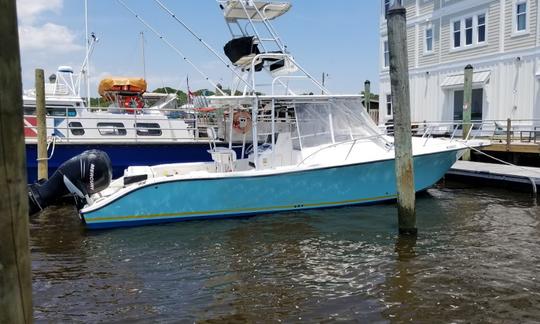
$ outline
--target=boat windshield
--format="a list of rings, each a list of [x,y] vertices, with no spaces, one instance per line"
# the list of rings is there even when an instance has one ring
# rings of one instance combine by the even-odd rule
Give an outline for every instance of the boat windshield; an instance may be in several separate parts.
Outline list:
[[[295,108],[297,123],[297,130],[300,136],[295,136],[296,139],[300,141],[300,147],[307,148],[356,140],[359,139],[376,137],[382,134],[362,105],[361,99],[357,98],[331,98],[327,100],[301,103],[296,103]]]

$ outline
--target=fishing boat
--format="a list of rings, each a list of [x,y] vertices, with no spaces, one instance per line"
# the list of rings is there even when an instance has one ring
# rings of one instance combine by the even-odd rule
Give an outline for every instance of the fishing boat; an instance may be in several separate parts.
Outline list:
[[[45,86],[47,115],[46,124],[49,149],[49,165],[50,173],[59,167],[62,162],[88,149],[99,149],[105,151],[114,161],[113,170],[114,176],[120,176],[125,168],[133,164],[156,164],[183,161],[188,162],[208,160],[206,153],[208,142],[205,135],[199,133],[195,112],[178,108],[176,94],[147,93],[145,79],[135,78],[113,77],[102,80],[100,90],[103,99],[109,103],[109,107],[88,107],[85,101],[79,94],[77,83],[74,79],[72,67],[61,65]],[[37,167],[37,127],[35,90],[31,89],[23,93],[24,117],[24,128],[26,148],[28,181],[34,183]]]
[[[80,211],[81,218],[89,229],[106,228],[144,224],[222,217],[231,217],[381,202],[396,198],[394,139],[382,133],[367,113],[358,95],[333,95],[308,73],[287,51],[270,22],[290,9],[290,4],[258,1],[218,1],[228,24],[240,28],[231,41],[225,47],[225,54],[244,76],[238,83],[244,85],[243,96],[214,96],[209,98],[212,108],[240,118],[228,120],[230,126],[251,134],[251,143],[243,142],[241,152],[233,150],[233,143],[230,139],[227,147],[219,147],[213,143],[207,153],[213,161],[207,162],[162,164],[153,166],[133,166],[126,169],[123,176],[115,180],[104,190],[85,197],[86,204]],[[479,142],[459,140],[453,137],[448,139],[432,138],[426,134],[412,139],[414,167],[414,185],[417,192],[430,187],[440,179],[467,148],[483,144]],[[296,95],[288,80],[307,80],[323,94],[319,95]],[[256,74],[264,70],[271,79],[269,95],[258,95],[261,84]],[[209,127],[207,131],[210,139],[216,139],[216,129]],[[258,23],[263,28],[242,27]],[[278,49],[270,50],[265,42],[273,44]],[[263,37],[259,32],[265,28],[269,34]],[[256,31],[256,35],[250,35],[248,31]],[[271,125],[264,128],[259,125]]]

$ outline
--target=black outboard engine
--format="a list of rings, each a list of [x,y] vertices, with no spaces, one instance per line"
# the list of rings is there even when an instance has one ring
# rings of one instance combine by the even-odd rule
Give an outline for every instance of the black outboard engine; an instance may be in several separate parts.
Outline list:
[[[46,207],[54,203],[59,199],[67,195],[72,195],[80,208],[86,203],[87,197],[108,187],[112,178],[112,165],[109,157],[105,152],[97,150],[88,150],[72,158],[61,165],[48,180],[41,180],[34,184],[28,186],[29,206],[29,216],[42,210]]]

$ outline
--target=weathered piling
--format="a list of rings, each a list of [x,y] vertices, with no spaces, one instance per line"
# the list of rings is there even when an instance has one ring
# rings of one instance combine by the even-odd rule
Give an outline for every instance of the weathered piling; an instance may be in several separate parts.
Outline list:
[[[511,147],[512,131],[511,132],[512,127],[512,123],[510,118],[507,119],[506,136],[506,151],[509,152],[511,151]]]
[[[417,231],[416,226],[415,194],[412,149],[412,141],[408,63],[406,25],[406,10],[397,1],[388,12],[387,16],[388,36],[392,101],[392,106],[394,110],[394,136],[395,158],[395,169],[397,192],[399,227],[399,234],[416,235]]]
[[[369,114],[370,111],[371,98],[370,87],[370,81],[368,80],[367,79],[364,83],[364,104],[366,109]]]
[[[463,120],[463,129],[462,138],[467,140],[470,136],[471,129],[472,103],[472,90],[473,72],[473,68],[471,65],[467,65],[464,70],[464,89],[462,118]],[[466,161],[470,161],[470,150],[466,150],[462,158],[462,159]]]
[[[37,153],[38,175],[38,179],[48,179],[48,165],[47,140],[46,117],[45,89],[44,80],[44,69],[36,69],[35,72],[36,106],[37,132]]]
[[[0,38],[2,42],[0,49],[0,198],[0,323],[32,323],[31,277],[30,259],[28,241],[28,198],[26,190],[26,172],[23,130],[22,89],[20,70],[20,62],[16,7],[16,0],[0,0]]]

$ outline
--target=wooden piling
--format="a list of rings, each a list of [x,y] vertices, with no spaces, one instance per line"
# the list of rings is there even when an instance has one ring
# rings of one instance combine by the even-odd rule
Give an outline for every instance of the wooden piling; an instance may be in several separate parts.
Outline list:
[[[395,169],[397,192],[399,227],[399,233],[406,235],[416,235],[417,231],[416,224],[415,195],[412,149],[412,140],[408,65],[406,23],[406,10],[397,1],[387,14],[388,37],[390,60],[390,71],[392,102],[394,113],[394,136],[395,158]]]
[[[36,69],[35,74],[36,107],[37,131],[37,155],[38,175],[38,179],[48,179],[48,164],[47,139],[46,116],[46,110],[44,78],[44,69]]]
[[[22,91],[16,5],[16,0],[0,0],[0,38],[2,42],[0,49],[0,198],[0,323],[32,323],[32,302],[30,256],[28,242],[28,197],[26,189],[26,162],[24,144]]]
[[[371,98],[370,87],[370,81],[368,80],[367,79],[364,83],[364,104],[366,109],[369,114],[370,111]]]
[[[511,149],[512,131],[511,132],[512,124],[511,120],[509,117],[507,120],[506,141],[506,151],[508,151],[508,153]]]
[[[462,138],[467,140],[470,136],[471,129],[472,103],[472,90],[473,72],[473,68],[470,64],[465,67],[464,72],[464,84],[463,107],[462,113],[463,125],[463,131]],[[466,161],[470,161],[470,150],[466,150],[462,158],[462,159]]]

